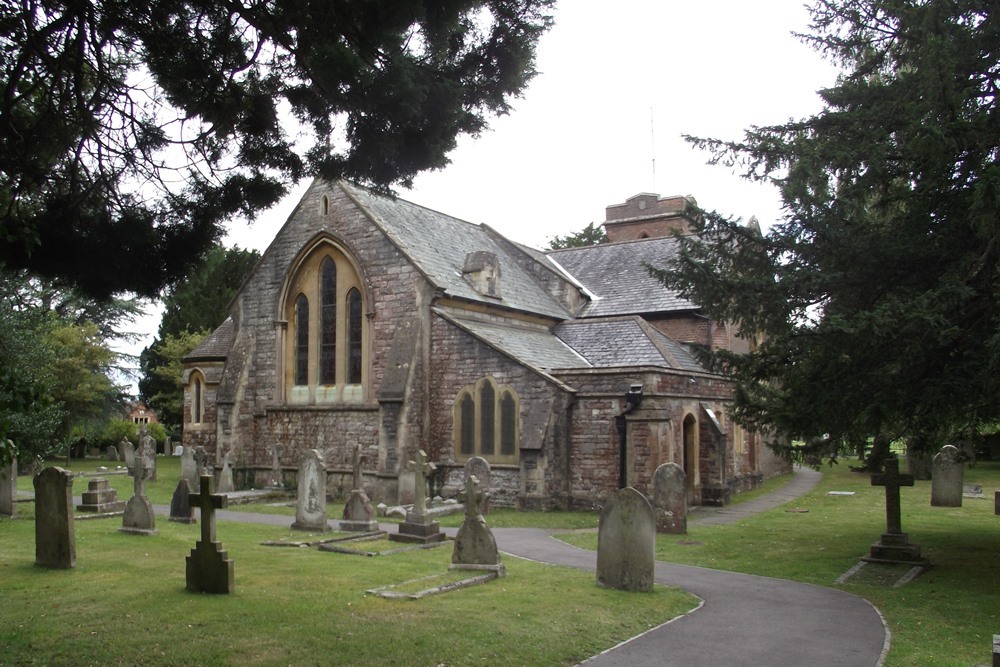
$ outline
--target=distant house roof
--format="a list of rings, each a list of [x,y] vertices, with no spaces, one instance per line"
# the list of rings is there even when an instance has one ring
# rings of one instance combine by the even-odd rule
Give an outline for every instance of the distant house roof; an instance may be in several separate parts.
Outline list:
[[[200,361],[225,361],[232,347],[235,337],[235,324],[232,318],[227,318],[224,322],[182,360],[184,363]]]
[[[546,254],[580,283],[596,298],[584,308],[579,317],[605,317],[623,315],[696,310],[696,305],[669,289],[649,274],[646,265],[661,268],[677,253],[677,238],[667,237],[550,251]]]
[[[479,302],[499,304],[515,310],[561,319],[573,316],[528,273],[521,269],[510,250],[517,248],[497,240],[496,233],[485,226],[473,224],[406,201],[373,194],[363,188],[341,181],[339,185],[436,287],[453,297]],[[477,251],[493,253],[499,261],[502,276],[499,282],[499,298],[485,296],[463,277],[466,256]]]
[[[555,328],[555,335],[582,356],[594,367],[657,366],[695,372],[706,371],[687,350],[638,316],[602,319],[582,319],[563,322]]]

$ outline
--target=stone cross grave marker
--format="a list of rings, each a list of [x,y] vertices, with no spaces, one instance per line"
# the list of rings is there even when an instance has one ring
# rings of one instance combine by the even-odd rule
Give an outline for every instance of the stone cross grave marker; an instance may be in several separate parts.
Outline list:
[[[145,494],[144,484],[146,477],[146,456],[137,456],[133,477],[134,483],[134,493],[125,506],[122,527],[118,530],[125,533],[143,535],[156,535],[155,522],[155,515],[152,505]]]
[[[234,491],[233,475],[232,470],[232,465],[230,460],[231,456],[231,452],[226,452],[223,457],[222,466],[219,475],[219,482],[216,491],[219,493],[230,493]]]
[[[7,466],[0,470],[0,514],[13,517],[16,511],[16,493],[17,471],[16,457]]]
[[[648,500],[631,486],[613,493],[603,505],[599,521],[596,581],[599,586],[628,591],[647,592],[652,590],[653,584],[655,529],[655,518]]]
[[[909,543],[907,534],[901,530],[901,514],[900,491],[901,487],[914,485],[914,476],[899,473],[899,461],[895,458],[887,458],[884,464],[884,473],[871,475],[871,486],[885,486],[886,522],[886,532],[882,534],[880,541],[871,545],[869,555],[861,559],[868,562],[926,564],[926,559],[921,558],[919,545]]]
[[[658,466],[654,473],[653,484],[653,506],[656,522],[657,532],[669,534],[687,534],[687,495],[686,476],[682,467],[675,463],[669,462]]]
[[[932,464],[931,506],[946,507],[961,507],[963,502],[964,464],[960,450],[952,445],[946,445],[933,457]]]
[[[390,540],[406,542],[429,543],[443,541],[445,536],[440,530],[440,526],[438,522],[432,520],[426,509],[426,475],[437,468],[428,460],[426,453],[420,450],[415,459],[409,462],[409,466],[414,472],[414,499],[413,508],[406,513],[405,520],[399,524],[399,532],[390,534]]]
[[[475,456],[468,459],[464,466],[464,471],[466,479],[471,476],[475,476],[482,492],[479,496],[479,511],[485,515],[489,513],[490,505],[491,471],[491,467],[489,463],[485,458],[479,456]]]
[[[463,523],[456,535],[452,558],[452,569],[483,569],[497,572],[502,576],[504,571],[494,537],[479,510],[481,495],[478,479],[473,474],[466,477],[464,495],[465,515]]]
[[[352,453],[352,490],[363,490],[362,460],[363,460],[361,444],[356,444]]]
[[[297,501],[296,518],[291,527],[294,529],[315,532],[326,532],[332,529],[327,525],[326,508],[326,488],[327,478],[324,457],[318,450],[312,449],[305,452],[300,463],[298,474]]]
[[[35,514],[36,564],[42,567],[66,569],[74,568],[76,559],[72,493],[73,477],[72,473],[60,467],[49,467],[42,470],[33,480],[35,495]]]
[[[338,526],[343,531],[362,531],[369,532],[379,530],[378,522],[374,520],[374,511],[363,487],[362,464],[362,444],[356,444],[352,453],[353,488],[350,492],[343,513],[343,519]]]
[[[199,507],[201,512],[201,539],[192,550],[186,561],[186,589],[193,592],[229,594],[234,592],[234,561],[227,558],[227,553],[216,539],[216,521],[215,510],[227,508],[228,496],[211,493],[212,475],[202,475],[199,482],[200,492],[191,494],[189,498],[190,504]]]
[[[151,481],[156,481],[157,464],[156,455],[156,442],[148,433],[145,425],[142,425],[139,446],[135,453],[137,459],[141,457],[145,478]]]

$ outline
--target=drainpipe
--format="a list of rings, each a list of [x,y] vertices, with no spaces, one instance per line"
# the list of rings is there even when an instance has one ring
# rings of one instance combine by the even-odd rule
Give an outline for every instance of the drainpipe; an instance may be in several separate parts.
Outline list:
[[[706,320],[707,336],[706,344],[709,351],[713,350],[713,337],[714,333],[713,326],[713,322],[711,318],[702,314],[697,312],[693,312],[694,316]]]
[[[615,421],[619,439],[619,489],[627,488],[627,431],[626,416],[632,412],[641,404],[643,396],[643,388],[641,384],[632,384],[625,395],[626,407],[620,414],[615,417]]]

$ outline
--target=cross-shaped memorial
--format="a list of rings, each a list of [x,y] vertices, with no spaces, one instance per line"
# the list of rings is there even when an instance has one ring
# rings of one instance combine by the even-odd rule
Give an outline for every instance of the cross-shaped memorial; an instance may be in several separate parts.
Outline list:
[[[415,459],[408,464],[414,471],[414,501],[412,509],[407,512],[405,519],[399,526],[399,532],[390,534],[390,540],[404,542],[430,543],[443,541],[445,537],[444,533],[440,532],[440,526],[438,522],[432,520],[426,509],[426,475],[435,469],[435,465],[428,460],[424,451],[420,450]]]
[[[885,486],[886,524],[886,532],[882,534],[880,541],[871,545],[869,555],[861,559],[868,562],[885,563],[908,563],[926,565],[928,561],[921,557],[919,545],[909,543],[907,534],[901,530],[901,515],[900,492],[901,486],[914,486],[914,476],[907,474],[900,474],[899,469],[899,461],[895,458],[887,458],[884,464],[884,472],[871,475],[871,486]]]
[[[201,513],[201,539],[187,558],[186,578],[188,591],[196,592],[229,594],[234,592],[234,561],[227,558],[227,553],[216,540],[216,523],[215,510],[227,508],[229,498],[225,495],[211,493],[212,475],[201,475],[199,492],[190,494],[190,502],[192,506],[199,506]]]

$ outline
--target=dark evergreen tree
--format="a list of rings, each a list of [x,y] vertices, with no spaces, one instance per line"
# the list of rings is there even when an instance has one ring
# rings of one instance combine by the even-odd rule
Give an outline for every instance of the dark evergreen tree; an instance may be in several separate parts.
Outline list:
[[[289,182],[306,176],[343,177],[386,191],[394,183],[408,184],[416,173],[444,166],[458,135],[480,133],[491,114],[503,114],[534,73],[535,42],[550,24],[550,0],[274,0],[270,2],[220,2],[200,0],[27,0],[0,7],[0,262],[47,277],[66,277],[98,298],[129,291],[149,298],[186,273],[220,235],[221,222],[239,214],[250,217],[281,199]],[[293,118],[307,129],[305,138],[286,127]]]
[[[607,242],[607,235],[603,225],[596,226],[592,221],[581,231],[563,236],[556,236],[549,240],[549,249],[555,250],[558,249],[571,248],[596,245]]]
[[[708,359],[714,368],[733,374],[738,382],[735,415],[746,426],[803,437],[824,435],[854,444],[873,438],[882,457],[890,440],[910,435],[929,445],[985,421],[995,422],[1000,412],[1000,113],[996,94],[1000,75],[1000,17],[994,3],[981,0],[820,0],[811,8],[812,26],[805,39],[844,68],[836,85],[820,92],[825,108],[813,117],[748,130],[741,141],[690,139],[713,152],[714,162],[742,167],[748,179],[775,182],[781,191],[785,213],[764,235],[719,213],[706,213],[696,225],[702,235],[682,238],[679,261],[661,276],[667,284],[698,303],[714,318],[737,323],[742,334],[760,341],[751,355],[713,354]]]

